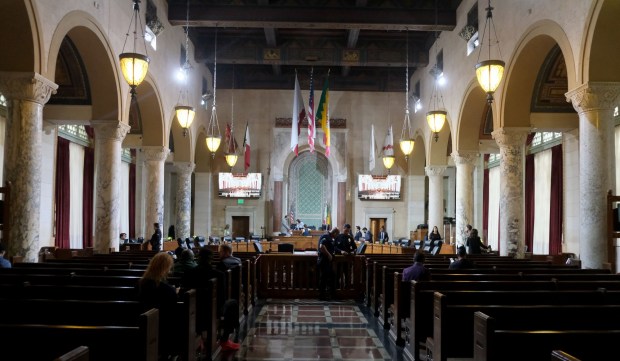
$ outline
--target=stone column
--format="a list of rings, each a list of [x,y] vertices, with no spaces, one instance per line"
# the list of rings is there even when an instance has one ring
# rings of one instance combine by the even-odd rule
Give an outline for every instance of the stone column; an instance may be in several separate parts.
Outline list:
[[[567,101],[571,101],[579,116],[579,145],[580,235],[579,250],[583,268],[601,268],[603,262],[608,262],[607,209],[606,195],[608,190],[613,189],[612,177],[614,156],[613,151],[614,147],[613,132],[614,123],[613,118],[613,109],[620,90],[620,83],[608,83],[597,82],[584,84],[566,93]]]
[[[456,242],[458,246],[465,244],[466,236],[466,224],[473,224],[474,198],[473,172],[475,164],[479,157],[477,153],[473,152],[453,152],[451,155],[456,165]]]
[[[7,245],[9,255],[23,255],[26,262],[36,262],[39,248],[41,185],[41,152],[43,112],[43,107],[57,88],[56,84],[36,73],[0,72],[0,92],[6,97],[8,108],[5,141],[4,166],[4,179],[12,184],[10,210],[11,218],[8,222],[10,229],[9,241]]]
[[[337,218],[338,226],[341,227],[347,222],[351,222],[346,219],[346,182],[338,182],[338,199],[337,214]],[[342,228],[339,229],[342,231]]]
[[[442,166],[432,165],[424,168],[429,179],[429,218],[428,220],[429,232],[432,231],[433,227],[437,226],[441,233],[443,230],[444,202],[443,175],[448,166]],[[447,237],[443,233],[442,237]]]
[[[500,238],[499,243],[500,255],[509,255],[524,258],[524,195],[523,190],[524,146],[526,138],[531,129],[527,128],[501,128],[492,132],[493,137],[499,146],[501,158],[500,167],[500,213],[499,226]]]
[[[122,141],[130,129],[129,125],[118,121],[108,120],[92,120],[91,124],[95,132],[95,152],[96,166],[95,195],[96,199],[95,220],[94,248],[101,253],[109,253],[110,247],[119,250],[118,240],[120,223],[119,216],[120,199],[121,155],[121,147]]]
[[[177,238],[181,238],[184,239],[191,236],[191,176],[195,168],[195,164],[190,162],[179,162],[175,164],[177,171],[177,181],[176,210],[176,222],[175,229]]]
[[[147,230],[145,235],[145,239],[150,237],[153,232],[153,223],[159,223],[163,233],[165,228],[163,224],[164,196],[164,164],[169,152],[168,148],[160,146],[146,146],[141,148],[143,149],[147,176],[146,195],[147,199],[146,204],[146,216],[145,221]]]
[[[273,202],[273,227],[272,232],[280,232],[283,218],[282,209],[283,183],[282,179],[274,181]]]
[[[483,194],[484,172],[484,156],[478,156],[475,162],[474,175],[474,206],[473,221],[472,226],[482,232],[483,216]]]

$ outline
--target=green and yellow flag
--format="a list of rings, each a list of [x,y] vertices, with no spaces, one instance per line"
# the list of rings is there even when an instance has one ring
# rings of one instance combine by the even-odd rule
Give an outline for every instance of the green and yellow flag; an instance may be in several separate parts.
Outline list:
[[[318,107],[317,106],[316,119],[320,122],[324,135],[323,142],[325,146],[325,155],[328,156],[330,155],[330,134],[329,111],[329,89],[328,78],[326,78],[324,84]]]

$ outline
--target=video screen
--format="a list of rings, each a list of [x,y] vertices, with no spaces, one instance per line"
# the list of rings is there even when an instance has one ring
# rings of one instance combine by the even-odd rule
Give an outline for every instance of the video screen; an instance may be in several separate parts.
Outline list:
[[[262,182],[262,173],[235,174],[231,173],[219,173],[218,186],[218,195],[222,197],[235,198],[258,198],[261,196]]]
[[[401,176],[399,175],[376,176],[370,175],[359,175],[358,182],[358,198],[362,200],[399,200],[401,191]]]

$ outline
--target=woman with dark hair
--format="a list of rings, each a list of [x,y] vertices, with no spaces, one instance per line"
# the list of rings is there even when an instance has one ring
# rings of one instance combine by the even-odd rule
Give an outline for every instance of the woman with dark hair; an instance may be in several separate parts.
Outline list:
[[[432,232],[428,234],[428,239],[430,243],[429,252],[432,252],[435,246],[436,241],[438,241],[442,239],[437,226],[434,226]]]
[[[466,241],[466,245],[468,248],[468,254],[481,254],[481,250],[483,247],[486,251],[487,250],[491,247],[483,244],[480,237],[478,235],[478,230],[476,229],[472,229],[470,237],[468,237]]]
[[[179,325],[176,324],[175,310],[177,299],[176,289],[167,283],[167,278],[173,267],[173,257],[166,252],[159,252],[151,260],[138,284],[139,293],[138,298],[145,311],[154,308],[158,309],[160,322],[159,327],[159,354],[165,357],[178,354],[176,347],[180,344],[177,340],[176,336]]]

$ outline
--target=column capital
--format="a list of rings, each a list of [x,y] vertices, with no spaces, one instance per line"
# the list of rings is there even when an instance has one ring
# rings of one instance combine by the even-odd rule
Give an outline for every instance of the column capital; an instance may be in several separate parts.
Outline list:
[[[620,82],[589,82],[581,85],[565,94],[567,102],[571,102],[575,110],[579,113],[595,110],[604,109],[612,109],[620,91]]]
[[[91,120],[90,123],[93,128],[95,132],[95,140],[103,140],[122,141],[128,133],[131,127],[129,125],[119,121],[111,120]]]
[[[455,151],[451,153],[451,156],[454,161],[455,165],[459,166],[460,165],[475,165],[476,162],[479,156],[479,153],[475,151],[461,151],[459,152]]]
[[[431,165],[425,167],[425,171],[427,176],[439,176],[443,175],[443,174],[447,168],[447,166],[443,165]]]
[[[37,73],[29,72],[0,72],[0,92],[10,100],[21,100],[32,101],[42,105],[47,103],[51,95],[56,93],[58,85]]]
[[[164,161],[167,157],[169,153],[169,149],[165,147],[161,146],[144,146],[140,149],[142,149],[144,156],[144,161]]]
[[[531,132],[531,128],[523,127],[509,127],[505,128],[500,128],[492,132],[492,137],[500,147],[505,147],[520,146],[524,145],[528,134]]]
[[[188,176],[191,175],[195,168],[195,163],[191,162],[174,162],[175,169],[177,170],[177,173]]]

